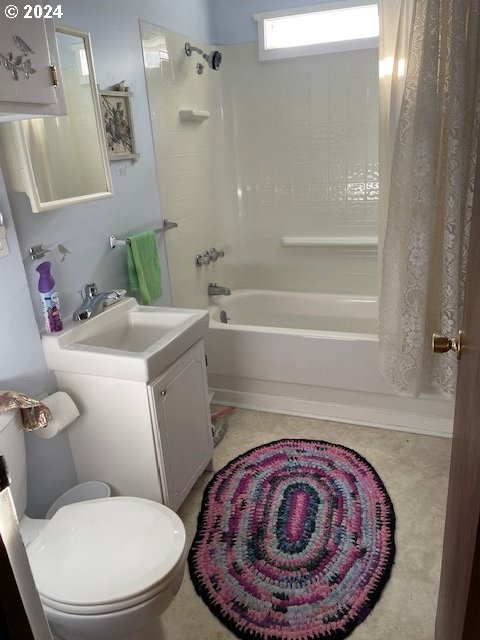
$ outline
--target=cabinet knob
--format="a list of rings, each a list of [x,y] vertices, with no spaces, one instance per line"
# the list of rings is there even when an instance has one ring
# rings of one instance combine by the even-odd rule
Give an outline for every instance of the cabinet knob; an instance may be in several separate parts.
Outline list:
[[[165,396],[167,394],[167,390],[165,389],[163,389],[160,393],[160,395]]]

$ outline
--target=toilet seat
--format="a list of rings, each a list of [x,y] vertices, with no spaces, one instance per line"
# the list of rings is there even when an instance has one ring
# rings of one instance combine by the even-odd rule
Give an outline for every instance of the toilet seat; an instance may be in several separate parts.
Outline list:
[[[53,609],[67,613],[91,615],[108,613],[135,606],[152,598],[178,578],[178,571],[183,571],[186,552],[186,539],[183,524],[177,514],[163,505],[141,498],[115,497],[73,504],[60,509],[48,523],[37,538],[28,546],[27,552],[32,570],[42,602]]]

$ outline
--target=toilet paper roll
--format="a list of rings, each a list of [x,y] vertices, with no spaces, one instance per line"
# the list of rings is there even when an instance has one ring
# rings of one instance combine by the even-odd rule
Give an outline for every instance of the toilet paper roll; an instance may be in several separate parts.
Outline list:
[[[52,418],[45,428],[37,429],[34,433],[43,438],[52,438],[67,427],[79,416],[79,412],[71,397],[66,392],[60,391],[42,399],[42,403],[46,405],[50,410],[52,414]]]

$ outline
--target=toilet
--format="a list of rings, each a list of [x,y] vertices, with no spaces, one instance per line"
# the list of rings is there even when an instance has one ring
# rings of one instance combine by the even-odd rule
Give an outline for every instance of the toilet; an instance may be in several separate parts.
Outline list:
[[[62,640],[163,640],[161,615],[171,603],[182,582],[187,554],[185,529],[179,517],[170,509],[153,501],[134,497],[112,497],[79,502],[62,507],[50,520],[31,519],[24,514],[27,496],[25,444],[19,411],[0,414],[0,454],[6,458],[11,480],[11,488],[23,538],[39,595],[55,638]]]

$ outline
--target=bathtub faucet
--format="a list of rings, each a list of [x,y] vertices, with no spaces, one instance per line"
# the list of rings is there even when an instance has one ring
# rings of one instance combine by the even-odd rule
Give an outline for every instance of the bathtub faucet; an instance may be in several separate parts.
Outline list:
[[[208,286],[208,295],[211,296],[227,295],[231,295],[231,291],[228,287],[219,286],[215,283],[209,283]]]

